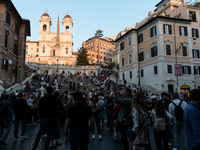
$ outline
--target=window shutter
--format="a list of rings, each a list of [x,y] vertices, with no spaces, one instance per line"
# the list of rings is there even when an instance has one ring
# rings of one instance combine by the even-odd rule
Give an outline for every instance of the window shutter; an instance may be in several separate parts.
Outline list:
[[[153,28],[151,28],[150,31],[150,35],[152,38],[153,32]]]
[[[194,51],[196,50],[192,50],[193,57],[194,59]]]
[[[184,27],[185,36],[188,36],[187,27]]]
[[[171,25],[167,26],[169,27],[169,34],[173,34],[172,33]]]
[[[199,58],[199,50],[197,50],[197,58]]]
[[[155,35],[157,35],[156,25],[155,28]]]
[[[196,75],[195,69],[195,65],[194,67],[193,65],[194,75]]]
[[[155,56],[157,56],[158,55],[157,46],[155,48]]]
[[[179,26],[179,31],[181,36],[181,26]]]
[[[199,33],[197,28],[196,31],[196,37],[199,38]]]
[[[5,69],[7,72],[8,68],[8,60],[6,60],[6,64]]]
[[[200,66],[198,67],[199,73],[200,76]]]
[[[191,66],[188,66],[188,73],[191,74]]]
[[[192,27],[192,37],[194,37],[194,29]]]
[[[163,26],[163,33],[165,34],[166,33],[165,30],[165,23]]]
[[[151,57],[153,57],[153,48],[151,48]]]
[[[182,66],[182,74],[186,73],[185,72],[184,70],[185,66]]]

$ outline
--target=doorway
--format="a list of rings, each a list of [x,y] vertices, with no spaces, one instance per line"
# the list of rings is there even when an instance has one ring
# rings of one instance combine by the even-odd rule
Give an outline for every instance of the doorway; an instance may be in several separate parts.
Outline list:
[[[169,95],[171,92],[173,94],[174,93],[174,89],[173,85],[168,85],[168,91]]]

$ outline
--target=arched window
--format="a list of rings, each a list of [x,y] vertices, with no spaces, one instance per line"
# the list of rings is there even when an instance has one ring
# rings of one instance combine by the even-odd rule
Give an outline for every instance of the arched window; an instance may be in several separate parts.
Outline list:
[[[43,26],[43,31],[46,31],[47,29],[47,27],[45,23]]]
[[[69,26],[66,26],[66,32],[69,32]]]

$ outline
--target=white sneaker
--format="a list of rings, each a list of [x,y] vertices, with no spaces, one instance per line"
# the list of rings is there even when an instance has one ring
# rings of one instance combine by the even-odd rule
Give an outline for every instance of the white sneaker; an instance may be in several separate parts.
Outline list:
[[[28,138],[25,136],[21,136],[21,140],[26,140]]]
[[[173,148],[173,150],[179,150],[177,148]]]
[[[92,139],[95,139],[95,135],[93,133],[92,135]]]
[[[102,138],[102,136],[100,135],[98,135],[98,139],[101,140]]]

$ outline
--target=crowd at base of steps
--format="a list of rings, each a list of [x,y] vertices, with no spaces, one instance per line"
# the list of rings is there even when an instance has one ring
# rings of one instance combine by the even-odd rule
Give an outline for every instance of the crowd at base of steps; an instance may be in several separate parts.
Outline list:
[[[88,76],[84,73],[70,74],[63,73],[59,74],[48,75],[48,71],[46,71],[44,76],[35,75],[33,79],[32,83],[27,83],[24,93],[18,91],[10,94],[3,93],[1,96],[0,109],[0,147],[7,147],[6,140],[10,132],[12,120],[14,123],[14,141],[23,140],[27,140],[26,131],[27,126],[36,125],[40,123],[39,129],[34,141],[32,149],[36,150],[42,136],[46,136],[45,150],[60,144],[69,142],[72,150],[80,148],[87,149],[91,138],[95,140],[96,136],[100,141],[104,138],[101,133],[101,128],[106,127],[108,132],[114,129],[113,141],[121,141],[125,150],[151,150],[150,136],[153,136],[156,144],[157,150],[169,150],[169,139],[174,136],[175,149],[180,150],[180,132],[184,133],[186,139],[184,144],[188,150],[200,150],[200,90],[197,89],[190,91],[190,96],[187,92],[183,94],[175,92],[174,94],[163,92],[158,95],[152,94],[151,96],[146,93],[139,87],[132,89],[130,87],[114,85],[110,84],[109,73],[105,71],[96,75],[94,74]],[[38,89],[33,90],[34,84],[42,82],[50,83],[44,86],[47,92],[43,97]],[[135,132],[137,136],[133,139],[127,136],[127,131]],[[63,142],[61,139],[61,128],[65,127],[65,138]],[[21,120],[22,126],[22,131],[18,134],[18,128]],[[65,85],[69,86],[64,93],[60,92]],[[153,125],[153,135],[150,135],[149,127]],[[174,127],[175,134],[171,134]],[[95,133],[95,128],[97,128],[97,133]],[[92,133],[89,138],[90,132]]]

